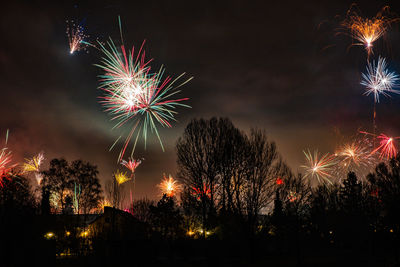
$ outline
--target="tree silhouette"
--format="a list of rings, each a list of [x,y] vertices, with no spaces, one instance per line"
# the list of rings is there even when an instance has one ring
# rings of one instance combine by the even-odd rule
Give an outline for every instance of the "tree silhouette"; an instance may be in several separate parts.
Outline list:
[[[80,160],[73,161],[70,165],[65,159],[53,159],[50,163],[50,168],[46,171],[42,172],[44,176],[41,187],[50,192],[50,198],[52,198],[54,207],[57,211],[64,211],[66,207],[66,198],[76,198],[78,208],[77,213],[88,213],[97,208],[101,200],[101,186],[97,176],[98,174],[97,166],[91,164]],[[78,186],[81,190],[80,193],[76,195],[75,191]]]
[[[169,239],[174,238],[178,236],[182,233],[181,229],[182,223],[182,218],[179,210],[176,204],[174,197],[168,197],[165,193],[160,201],[155,206],[151,205],[150,207],[150,211],[152,215],[152,222],[154,229],[161,234],[164,239]]]

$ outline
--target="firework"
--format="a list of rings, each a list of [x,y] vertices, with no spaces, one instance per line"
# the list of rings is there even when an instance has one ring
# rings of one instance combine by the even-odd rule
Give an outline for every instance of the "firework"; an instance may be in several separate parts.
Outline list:
[[[118,184],[120,185],[130,180],[132,179],[128,177],[126,173],[120,172],[118,169],[115,174],[114,172],[114,176]]]
[[[396,156],[397,154],[397,149],[395,144],[395,140],[399,139],[400,137],[391,137],[387,136],[384,134],[380,134],[377,138],[379,141],[379,146],[374,150],[370,153],[373,154],[379,151],[379,159],[381,159],[385,158],[389,160],[391,158]]]
[[[304,177],[307,178],[307,177],[316,178],[319,183],[327,183],[332,184],[331,180],[332,174],[333,169],[332,168],[336,163],[335,156],[328,153],[324,154],[320,159],[319,154],[317,150],[312,154],[309,150],[303,152],[306,158],[307,165],[302,165],[301,167],[305,168],[306,173]]]
[[[8,142],[8,137],[9,131],[7,130],[6,134],[5,147],[3,147],[0,151],[0,187],[4,187],[4,181],[6,180],[10,180],[12,175],[12,169],[17,165],[15,164],[11,164],[12,160],[12,153],[6,146]]]
[[[136,168],[141,164],[141,160],[137,160],[130,158],[129,157],[128,161],[123,160],[122,159],[121,164],[130,170],[132,174],[134,173]]]
[[[399,79],[398,75],[394,72],[389,72],[386,61],[384,58],[379,57],[377,62],[373,61],[372,63],[368,63],[367,68],[367,72],[362,74],[362,79],[361,84],[365,86],[366,90],[364,94],[368,96],[368,95],[373,94],[375,103],[379,103],[379,95],[388,96],[390,95],[387,93],[400,93],[396,90],[393,89],[398,86],[397,83]]]
[[[79,203],[81,192],[81,185],[79,184],[74,183],[74,187],[73,202],[73,206],[75,213],[79,213]]]
[[[337,164],[336,166],[339,176],[346,176],[350,171],[354,172],[363,176],[367,174],[375,162],[375,157],[371,153],[372,149],[372,145],[370,141],[366,138],[358,138],[350,142],[346,143],[341,146],[336,150],[335,155],[337,160]]]
[[[289,191],[288,198],[289,202],[295,202],[298,198],[297,193],[292,191]]]
[[[39,172],[40,167],[44,159],[44,157],[43,153],[39,153],[38,155],[30,159],[25,159],[26,161],[23,165],[23,172]]]
[[[342,26],[350,31],[350,34],[353,39],[359,41],[353,45],[360,45],[364,46],[369,56],[373,51],[373,43],[380,38],[384,36],[391,24],[399,20],[397,18],[392,16],[389,12],[389,7],[384,7],[376,16],[371,19],[362,17],[357,14],[358,13],[351,9],[347,13],[346,19],[342,22]]]
[[[179,75],[174,81],[169,77],[163,78],[165,70],[162,66],[158,72],[150,72],[149,61],[145,61],[145,53],[142,46],[135,57],[134,48],[127,52],[122,39],[122,45],[118,48],[110,38],[110,41],[105,45],[99,43],[100,50],[103,54],[101,63],[96,65],[105,72],[100,77],[100,84],[99,88],[103,90],[104,94],[101,98],[101,102],[104,106],[106,111],[110,113],[112,120],[118,121],[113,128],[119,128],[128,123],[130,129],[126,137],[118,159],[119,162],[123,157],[129,143],[135,132],[136,135],[131,154],[132,158],[139,136],[142,135],[146,147],[146,143],[149,130],[157,136],[163,151],[164,149],[158,130],[157,126],[168,127],[172,127],[170,121],[175,120],[176,110],[177,106],[190,107],[181,103],[189,98],[170,99],[180,92],[176,89],[188,82],[191,78],[176,86],[175,84],[184,74]],[[111,149],[116,145],[122,136],[120,136],[109,149]]]
[[[81,25],[77,25],[74,21],[67,21],[67,28],[66,33],[67,33],[70,50],[70,54],[72,54],[77,51],[84,50],[85,50],[88,44],[88,43],[84,41],[84,40],[88,38],[88,36],[84,34],[83,28]]]
[[[211,198],[211,187],[209,186],[205,183],[202,184],[204,185],[200,188],[201,187],[192,187],[193,191],[193,193],[197,198],[199,200],[203,197]]]
[[[180,186],[176,180],[175,181],[171,175],[169,175],[169,178],[166,178],[164,174],[164,178],[162,181],[158,186],[163,194],[165,194],[169,197],[172,197],[177,194],[180,190]]]

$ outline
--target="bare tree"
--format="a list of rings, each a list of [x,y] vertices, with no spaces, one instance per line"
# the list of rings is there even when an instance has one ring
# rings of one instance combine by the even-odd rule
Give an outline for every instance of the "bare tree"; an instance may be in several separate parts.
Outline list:
[[[249,151],[246,162],[247,173],[246,180],[244,187],[244,199],[248,225],[250,232],[254,232],[258,220],[258,216],[261,210],[267,207],[272,202],[275,189],[276,180],[282,173],[285,170],[286,166],[281,159],[277,151],[275,142],[269,142],[265,132],[258,130],[252,129],[248,141]]]
[[[115,178],[114,174],[111,179],[106,182],[105,187],[105,192],[107,200],[111,202],[112,206],[115,208],[121,208],[122,202],[123,204],[124,196],[123,191],[121,185],[119,185]]]
[[[203,229],[210,223],[210,216],[215,215],[218,199],[226,207],[227,198],[231,197],[230,191],[226,194],[227,185],[225,173],[229,167],[223,164],[235,162],[229,158],[232,154],[232,148],[236,149],[232,142],[241,138],[240,131],[234,127],[230,120],[226,119],[221,119],[213,118],[209,120],[199,119],[192,120],[187,126],[183,135],[177,142],[178,166],[178,175],[183,181],[186,187],[195,195],[201,204]],[[222,195],[217,193],[222,191]],[[223,181],[221,185],[221,178]]]

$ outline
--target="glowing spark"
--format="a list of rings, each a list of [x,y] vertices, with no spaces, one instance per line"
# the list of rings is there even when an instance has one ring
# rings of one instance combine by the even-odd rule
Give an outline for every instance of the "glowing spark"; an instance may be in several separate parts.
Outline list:
[[[165,194],[169,197],[172,197],[177,194],[180,190],[180,186],[176,180],[175,181],[171,175],[169,175],[169,178],[166,178],[164,174],[164,178],[162,181],[158,186],[163,194]]]
[[[324,182],[332,184],[331,180],[328,178],[331,178],[332,167],[336,164],[336,161],[334,155],[330,155],[327,153],[319,159],[319,154],[317,150],[312,154],[309,150],[307,152],[303,151],[307,161],[307,165],[300,166],[305,168],[306,173],[304,177],[316,178],[319,183]]]
[[[136,132],[136,137],[132,150],[131,157],[135,149],[139,136],[142,135],[146,146],[148,131],[149,130],[156,135],[163,151],[164,149],[157,127],[158,124],[164,127],[172,127],[170,121],[175,120],[176,106],[190,107],[181,103],[189,98],[170,99],[181,91],[175,90],[187,82],[192,79],[191,78],[183,82],[177,86],[173,85],[185,74],[182,74],[173,80],[169,77],[163,78],[165,70],[162,66],[158,72],[151,73],[148,65],[150,61],[145,62],[145,52],[140,48],[136,56],[134,54],[134,48],[127,52],[123,43],[118,49],[111,38],[107,45],[99,44],[100,50],[103,54],[101,64],[96,65],[104,71],[104,74],[100,76],[100,87],[104,93],[101,102],[104,106],[106,111],[111,114],[112,120],[116,120],[117,122],[114,128],[119,128],[129,122],[131,123],[130,131],[127,135],[119,156],[118,161],[122,159],[132,137]],[[119,137],[110,148],[111,150],[120,139]]]
[[[39,172],[40,168],[41,165],[44,159],[44,157],[43,153],[39,153],[36,157],[35,155],[32,159],[26,159],[26,161],[23,165],[23,171],[26,172]]]
[[[129,157],[128,161],[123,160],[122,159],[121,164],[124,166],[129,169],[132,173],[132,174],[134,173],[136,168],[141,164],[141,160],[137,160],[130,158]]]
[[[397,82],[399,79],[398,75],[394,72],[391,72],[388,70],[386,60],[380,56],[377,62],[373,61],[372,63],[368,63],[367,68],[367,72],[362,74],[362,79],[361,84],[366,87],[366,92],[363,94],[367,95],[374,94],[374,102],[379,102],[379,95],[381,94],[385,96],[389,96],[388,92],[389,93],[399,93],[399,91],[392,89],[398,86]]]
[[[347,18],[342,22],[342,26],[349,30],[351,35],[353,39],[354,39],[360,42],[354,45],[363,45],[369,56],[372,52],[373,43],[385,34],[389,27],[390,27],[391,23],[396,22],[399,18],[391,18],[389,12],[389,7],[384,7],[376,16],[371,19],[362,17],[357,14],[354,10],[350,9],[347,13]]]
[[[88,38],[88,36],[84,34],[83,28],[81,25],[77,25],[74,21],[67,21],[67,28],[66,33],[67,33],[70,50],[70,54],[72,54],[77,51],[84,50],[85,50],[88,44],[84,41],[84,40]]]
[[[130,178],[126,175],[126,171],[125,173],[123,173],[118,170],[116,171],[118,172],[114,173],[114,176],[118,184],[120,185],[130,180],[132,179]]]

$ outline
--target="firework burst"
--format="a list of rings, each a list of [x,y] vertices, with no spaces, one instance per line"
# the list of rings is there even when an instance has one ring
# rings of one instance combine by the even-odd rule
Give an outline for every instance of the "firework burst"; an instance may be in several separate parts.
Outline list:
[[[384,58],[379,57],[377,62],[373,61],[372,63],[368,63],[366,70],[366,73],[362,73],[362,78],[361,84],[365,86],[366,90],[364,94],[368,96],[368,95],[373,94],[375,103],[379,103],[379,95],[390,96],[389,93],[399,93],[399,91],[393,89],[398,86],[399,76],[394,72],[389,72],[386,61]]]
[[[316,178],[319,183],[325,183],[332,184],[332,181],[329,179],[333,177],[332,176],[333,167],[337,162],[334,155],[329,155],[329,153],[324,154],[323,156],[319,158],[319,154],[316,149],[313,154],[309,151],[303,151],[306,158],[307,164],[300,167],[305,168],[305,174],[304,178],[310,177],[311,178]]]
[[[12,152],[6,147],[8,142],[8,129],[6,135],[5,147],[3,147],[0,151],[0,187],[4,187],[4,181],[6,180],[10,180],[12,175],[12,169],[17,165],[15,164],[11,164],[12,160]]]
[[[137,160],[130,158],[129,157],[128,161],[123,160],[121,161],[121,165],[122,165],[131,171],[132,175],[134,173],[137,167],[141,164],[141,160],[139,159]]]
[[[118,169],[114,174],[114,176],[118,184],[119,185],[120,185],[130,180],[132,179],[128,177],[126,172],[123,172],[125,173],[119,171]]]
[[[44,159],[44,155],[43,153],[39,153],[38,155],[33,157],[30,159],[25,159],[26,162],[23,165],[23,172],[38,172],[40,171],[40,167]]]
[[[70,54],[74,54],[73,53],[78,51],[85,50],[88,44],[88,43],[84,41],[88,38],[88,36],[84,34],[84,31],[82,26],[77,24],[73,21],[67,21],[67,28],[66,33],[68,37],[68,39],[70,50]]]
[[[359,138],[347,143],[346,143],[341,146],[336,150],[335,155],[337,162],[336,168],[339,176],[342,177],[346,176],[350,171],[354,172],[360,176],[366,175],[374,164],[375,162],[375,157],[371,153],[372,149],[372,145],[370,141],[366,138]]]
[[[353,45],[360,45],[364,46],[369,56],[373,51],[373,43],[380,38],[384,36],[391,24],[399,20],[398,18],[393,16],[389,11],[389,7],[386,6],[374,17],[371,19],[362,17],[355,11],[351,8],[347,13],[347,17],[342,23],[343,27],[349,30],[351,37],[358,42]]]
[[[181,187],[178,182],[179,181],[174,180],[172,176],[170,174],[168,178],[166,178],[164,174],[164,177],[162,181],[158,186],[160,188],[161,192],[164,196],[165,193],[168,197],[172,197],[174,196],[179,192]]]
[[[204,182],[202,187],[192,187],[193,193],[197,198],[199,200],[204,197],[209,198],[211,198],[211,187],[205,183]]]
[[[388,160],[393,157],[397,156],[397,152],[396,143],[395,145],[396,140],[400,138],[400,137],[391,137],[387,136],[384,134],[380,134],[377,138],[379,141],[379,146],[374,150],[370,153],[373,154],[379,151],[379,159],[381,159],[385,158]]]
[[[104,71],[104,74],[100,75],[100,84],[99,88],[103,90],[104,94],[101,98],[101,102],[105,109],[112,117],[112,120],[118,121],[113,128],[118,128],[129,123],[130,130],[126,137],[118,159],[119,162],[123,157],[129,143],[136,132],[136,135],[131,154],[131,158],[134,151],[140,134],[144,139],[145,147],[149,130],[157,136],[163,151],[164,149],[158,130],[157,126],[168,127],[172,127],[170,121],[174,121],[177,113],[175,110],[178,106],[189,107],[189,106],[181,103],[189,98],[170,99],[180,92],[176,89],[188,82],[191,78],[175,86],[178,80],[182,78],[184,74],[179,75],[174,81],[169,77],[163,77],[165,70],[162,66],[156,73],[150,72],[149,61],[145,61],[145,53],[142,46],[135,57],[134,48],[127,52],[123,43],[118,49],[111,39],[106,45],[99,44],[100,50],[103,54],[101,63],[96,65]],[[122,136],[120,136],[109,149],[111,149],[116,145]]]

